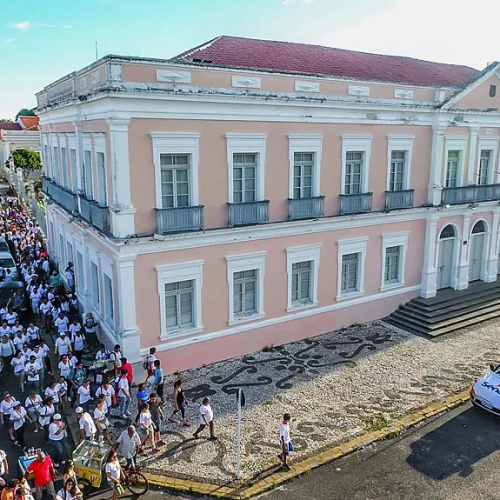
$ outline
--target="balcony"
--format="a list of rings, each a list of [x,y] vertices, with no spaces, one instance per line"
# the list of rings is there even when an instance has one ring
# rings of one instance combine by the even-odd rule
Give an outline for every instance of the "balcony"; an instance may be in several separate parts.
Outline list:
[[[352,194],[341,194],[340,197],[341,204],[340,209],[340,215],[345,215],[372,212],[372,199],[373,193],[369,192],[370,193]]]
[[[177,233],[203,230],[203,205],[197,206],[160,209],[155,208],[156,221],[156,234],[162,234]]]
[[[97,202],[91,201],[90,204],[90,212],[91,224],[102,232],[107,233],[109,232],[109,206],[100,206]]]
[[[324,216],[324,196],[317,196],[319,197],[288,199],[288,219],[291,221],[295,220],[320,218]]]
[[[269,200],[260,201],[239,203],[228,203],[228,223],[229,227],[251,225],[269,223]]]
[[[386,210],[402,209],[407,208],[413,208],[413,197],[414,191],[412,188],[411,190],[391,191],[386,191],[385,206]]]
[[[474,185],[450,188],[443,188],[442,195],[442,203],[451,205],[456,204],[470,203],[486,201],[495,201],[500,199],[500,184],[491,184],[489,185]]]
[[[42,190],[56,203],[63,208],[71,213],[78,211],[77,200],[77,196],[73,193],[44,177],[42,180]]]
[[[85,196],[81,195],[79,196],[80,204],[80,211],[79,209],[80,214],[86,221],[90,223],[91,221],[91,213],[90,202]]]

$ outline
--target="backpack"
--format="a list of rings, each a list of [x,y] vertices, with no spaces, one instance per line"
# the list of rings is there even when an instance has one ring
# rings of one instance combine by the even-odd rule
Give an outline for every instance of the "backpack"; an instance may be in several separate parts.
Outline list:
[[[148,356],[143,360],[143,364],[142,365],[144,370],[148,370],[149,366],[149,356]]]

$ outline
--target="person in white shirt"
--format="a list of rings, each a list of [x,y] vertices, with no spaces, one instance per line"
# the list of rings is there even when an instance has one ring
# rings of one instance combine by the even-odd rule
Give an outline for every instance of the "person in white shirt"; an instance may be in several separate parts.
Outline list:
[[[81,360],[85,347],[85,337],[81,330],[81,326],[76,320],[69,326],[71,334],[71,338],[73,345],[73,347],[76,357]]]
[[[15,334],[19,331],[23,332],[24,328],[20,323],[19,319],[17,319],[15,323],[11,328],[12,335],[15,336]]]
[[[23,346],[27,341],[27,336],[23,334],[22,328],[21,330],[16,333],[13,339],[13,342],[17,350],[21,350]]]
[[[14,356],[15,352],[15,347],[13,343],[6,334],[4,334],[0,343],[0,356],[2,361],[3,367],[3,371],[5,376],[9,376],[11,369],[11,361]]]
[[[107,478],[108,484],[113,491],[112,500],[117,500],[119,496],[118,486],[120,485],[121,471],[121,467],[115,450],[112,450],[109,455],[105,470]]]
[[[12,411],[15,404],[17,404],[17,400],[8,392],[6,392],[3,399],[0,404],[0,416],[2,420],[4,427],[8,430],[11,441],[15,441],[13,432],[12,423],[10,420],[10,416]]]
[[[78,402],[79,406],[83,408],[85,412],[88,411],[88,408],[93,399],[91,395],[90,384],[89,379],[84,379],[82,386],[79,387],[77,391],[78,395]]]
[[[127,378],[127,371],[122,369],[120,378],[118,381],[118,386],[119,390],[118,392],[118,396],[120,400],[120,415],[122,419],[126,419],[126,417],[131,415],[129,409],[131,401],[130,389],[129,384]]]
[[[59,336],[56,341],[55,344],[55,354],[57,354],[61,356],[63,355],[67,355],[68,353],[71,349],[71,341],[66,335],[65,331],[60,331]]]
[[[36,391],[31,391],[29,396],[25,399],[25,407],[27,411],[28,415],[28,419],[32,422],[34,422],[35,426],[34,432],[37,433],[40,428],[38,421],[38,416],[40,411],[42,407],[43,402],[42,397],[35,392]]]
[[[68,384],[64,376],[60,376],[57,383],[55,388],[59,396],[60,401],[63,403],[68,403]]]
[[[6,483],[4,477],[9,475],[9,465],[7,459],[7,455],[4,450],[0,450],[0,487],[5,487]]]
[[[82,327],[80,321],[79,323],[78,319],[74,319],[68,328],[72,338],[73,338],[76,333],[77,332],[82,331]]]
[[[107,418],[103,406],[105,403],[101,400],[97,400],[95,405],[94,414],[94,419],[97,429],[104,437],[110,445],[114,445],[110,435],[109,430],[110,423]]]
[[[118,376],[121,370],[122,365],[121,358],[122,358],[121,347],[118,343],[114,347],[114,349],[111,353],[109,357],[110,360],[113,361],[116,376]]]
[[[283,420],[280,425],[279,437],[280,437],[281,452],[279,456],[282,463],[282,467],[286,470],[289,470],[289,466],[287,464],[287,458],[289,453],[293,451],[293,446],[291,441],[290,432],[290,422],[291,418],[289,413],[284,413]]]
[[[68,357],[68,361],[72,368],[75,368],[77,365],[79,361],[79,359],[73,352],[69,352],[67,355]]]
[[[93,442],[97,429],[93,420],[91,416],[86,412],[84,412],[83,408],[79,406],[75,411],[77,418],[79,422],[80,434],[80,440],[82,441],[86,439]]]
[[[4,320],[2,321],[2,325],[0,328],[0,335],[6,335],[10,338],[12,335],[12,330],[10,326],[9,327],[6,320]]]
[[[10,415],[10,419],[13,423],[13,428],[15,439],[16,439],[15,444],[19,445],[23,449],[25,445],[24,435],[26,427],[26,420],[27,412],[22,406],[20,402],[15,402],[14,406]]]
[[[213,410],[210,404],[210,398],[205,397],[202,402],[199,409],[200,417],[200,425],[198,429],[194,432],[193,436],[198,440],[198,435],[208,424],[210,431],[210,440],[218,440],[214,433],[214,417]]]
[[[64,448],[63,441],[66,435],[67,435],[66,426],[62,421],[62,416],[57,412],[53,417],[53,422],[49,426],[48,433],[49,431],[49,441],[52,447],[56,453],[53,458],[55,467],[59,467],[61,460],[64,456]]]
[[[155,454],[160,450],[156,447],[155,440],[155,430],[151,415],[149,411],[149,403],[145,403],[140,406],[139,426],[138,430],[140,435],[142,436],[141,439],[142,445],[148,440],[152,448],[151,453]]]
[[[127,463],[126,468],[135,468],[135,459],[138,451],[141,445],[141,441],[139,436],[134,426],[130,425],[127,429],[122,432],[117,441],[117,442],[121,447],[121,455],[125,458]]]
[[[9,308],[8,312],[6,315],[5,319],[7,320],[7,324],[11,327],[14,326],[15,323],[18,318],[18,313],[12,310],[14,309],[10,308]]]
[[[36,326],[32,323],[31,322],[29,326],[27,329],[27,333],[30,339],[30,341],[32,345],[32,347],[37,344],[40,340],[40,335],[38,326]]]
[[[55,319],[54,324],[56,327],[59,333],[68,331],[69,320],[68,320],[67,316],[65,316],[63,312],[60,312],[57,318]]]
[[[107,360],[108,359],[110,354],[108,350],[106,349],[105,345],[101,343],[100,346],[99,350],[97,351],[95,359],[98,361],[105,360]]]
[[[56,412],[53,403],[53,397],[47,397],[44,403],[39,412],[39,418],[38,422],[45,432],[45,438],[48,439],[48,431],[51,419]]]
[[[103,383],[104,384],[97,388],[95,395],[98,397],[102,395],[105,397],[105,402],[107,406],[107,407],[111,408],[113,404],[113,396],[115,395],[115,391],[112,385],[109,384],[107,380]]]
[[[42,302],[39,307],[42,315],[42,327],[45,327],[51,324],[52,318],[52,313],[51,315],[52,307],[52,303],[48,301],[47,297],[42,298]]]
[[[27,377],[27,383],[26,385],[28,389],[40,389],[40,374],[41,368],[40,363],[36,360],[36,356],[32,354],[30,357],[30,361],[25,366],[25,370]]]
[[[52,397],[55,410],[57,413],[59,410],[59,401],[60,403],[59,393],[57,389],[57,383],[54,381],[52,381],[49,386],[45,389],[44,393],[46,397]]]
[[[22,353],[25,358],[26,361],[30,359],[31,355],[34,354],[32,350],[28,347],[28,344],[24,344],[22,348]],[[40,361],[37,356],[37,361],[41,362]],[[41,373],[41,378],[42,376],[42,371]],[[42,368],[44,367],[41,364]]]
[[[20,384],[21,392],[22,394],[24,391],[24,379],[26,359],[23,355],[22,351],[18,350],[15,355],[11,362],[12,368],[13,366],[14,376],[18,379]]]

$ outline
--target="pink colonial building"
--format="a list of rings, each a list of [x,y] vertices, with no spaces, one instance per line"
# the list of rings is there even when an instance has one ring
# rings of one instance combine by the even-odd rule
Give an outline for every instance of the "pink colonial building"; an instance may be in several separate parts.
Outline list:
[[[155,345],[169,373],[323,333],[351,324],[383,317],[414,297],[433,297],[440,288],[466,289],[473,280],[496,281],[499,250],[499,213],[500,66],[496,62],[480,72],[469,67],[306,45],[221,36],[169,60],[108,56],[47,86],[37,94],[45,169],[44,190],[52,201],[47,208],[48,235],[51,253],[63,268],[69,260],[75,263],[77,291],[85,311],[93,311],[100,322],[103,338],[123,345],[125,354],[135,363]]]

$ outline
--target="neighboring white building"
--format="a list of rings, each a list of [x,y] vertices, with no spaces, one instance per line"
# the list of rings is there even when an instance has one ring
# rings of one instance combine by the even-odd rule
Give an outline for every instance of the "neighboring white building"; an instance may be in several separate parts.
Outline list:
[[[17,149],[29,149],[40,153],[41,149],[40,147],[39,118],[32,116],[19,116],[17,122],[13,123],[0,123],[0,165],[4,165],[9,158],[12,152]]]

